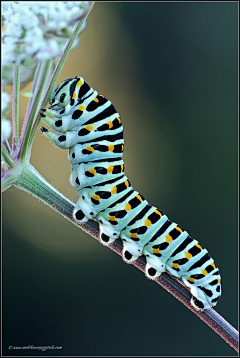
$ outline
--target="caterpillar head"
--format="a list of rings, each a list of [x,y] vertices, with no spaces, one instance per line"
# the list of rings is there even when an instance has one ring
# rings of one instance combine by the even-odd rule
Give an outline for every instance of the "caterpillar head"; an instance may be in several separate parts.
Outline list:
[[[65,109],[65,114],[67,114],[81,99],[85,97],[86,93],[89,93],[90,88],[85,82],[83,78],[77,76],[74,78],[70,78],[65,80],[58,84],[51,94],[49,102],[51,105],[50,109],[59,110]]]
[[[56,86],[51,94],[49,102],[52,105],[50,106],[55,106],[64,107],[69,103],[71,99],[70,96],[70,89],[72,84],[76,83],[76,79],[74,78],[70,78],[63,81]]]

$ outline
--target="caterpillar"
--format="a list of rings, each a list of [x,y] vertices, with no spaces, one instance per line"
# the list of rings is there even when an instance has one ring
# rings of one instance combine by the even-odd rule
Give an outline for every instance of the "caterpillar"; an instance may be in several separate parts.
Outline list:
[[[40,113],[43,122],[49,127],[57,132],[41,127],[43,134],[58,147],[69,150],[69,159],[72,165],[72,172],[70,178],[71,184],[77,189],[79,198],[73,212],[73,218],[78,222],[83,223],[91,219],[95,220],[99,223],[100,233],[99,241],[104,245],[109,245],[120,237],[123,243],[122,255],[124,262],[133,263],[139,256],[144,255],[146,259],[145,273],[148,278],[155,279],[165,271],[178,278],[189,288],[192,295],[191,304],[198,311],[206,310],[216,305],[221,295],[221,279],[218,268],[206,249],[194,239],[179,225],[170,221],[166,215],[156,207],[149,204],[143,196],[133,189],[129,180],[124,173],[124,164],[122,157],[124,149],[123,128],[120,116],[110,101],[89,86],[82,77],[77,76],[65,80],[56,86],[50,96],[50,108],[42,109]]]

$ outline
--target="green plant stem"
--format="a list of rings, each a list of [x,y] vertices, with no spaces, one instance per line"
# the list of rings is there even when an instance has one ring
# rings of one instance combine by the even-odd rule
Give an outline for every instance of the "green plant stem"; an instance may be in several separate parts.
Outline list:
[[[15,62],[13,77],[13,85],[12,106],[12,148],[14,152],[17,148],[19,143],[19,104],[20,84],[20,65],[16,63]],[[18,50],[19,49],[19,45],[17,45]]]
[[[1,180],[1,190],[2,192],[9,188],[13,183],[15,181],[16,177],[13,173],[10,173],[9,170]]]
[[[74,208],[74,204],[62,194],[59,192],[40,175],[35,168],[28,164],[23,169],[14,184],[16,187],[28,192],[48,205],[70,221],[96,239],[99,240],[99,228],[97,222],[90,220],[84,224],[79,224],[74,221],[72,217],[72,213]],[[194,310],[190,303],[191,294],[187,288],[179,281],[167,273],[163,273],[160,277],[154,280],[163,287],[181,302],[202,320],[217,333],[238,352],[238,332],[222,317],[213,309],[202,312],[198,312]],[[122,244],[120,238],[108,247],[120,255],[122,252]],[[142,256],[132,264],[142,271],[145,271],[146,262],[143,256]]]
[[[4,160],[6,162],[10,168],[14,168],[15,165],[12,159],[9,155],[9,154],[6,150],[2,142],[1,145],[1,153]]]
[[[41,106],[40,106],[43,95],[46,89],[46,85],[49,79],[50,73],[50,69],[52,65],[52,60],[48,60],[46,63],[46,67],[44,68],[42,80],[40,83],[40,86],[37,92],[36,100],[34,102],[33,108],[32,108],[29,120],[27,122],[25,135],[24,133],[23,137],[23,141],[21,144],[20,149],[18,155],[18,159],[22,162],[29,159],[30,157],[31,146],[29,142],[29,141],[31,134],[33,123],[36,116],[37,116]],[[28,154],[28,158],[25,158],[26,154],[27,152]]]

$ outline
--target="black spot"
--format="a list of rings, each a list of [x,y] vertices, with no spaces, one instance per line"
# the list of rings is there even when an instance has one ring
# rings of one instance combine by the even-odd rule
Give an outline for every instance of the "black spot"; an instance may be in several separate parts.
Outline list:
[[[166,249],[169,245],[169,243],[165,242],[164,242],[160,244],[158,248],[161,250],[161,251]]]
[[[98,174],[103,174],[101,175],[107,174],[107,169],[103,167],[95,167],[95,169]]]
[[[49,132],[47,131],[49,130],[44,127],[40,127],[40,130],[43,132]]]
[[[219,281],[216,279],[211,282],[209,284],[213,286],[217,284],[218,284]]]
[[[82,196],[82,199],[85,200],[85,196]]]
[[[60,114],[64,114],[65,113],[65,109],[64,108],[61,112],[60,110]]]
[[[72,115],[72,119],[75,120],[77,119],[82,115],[83,111],[79,110],[75,110],[77,111],[74,111]]]
[[[82,129],[78,132],[78,136],[84,136],[90,133],[90,131],[85,128]]]
[[[92,212],[90,212],[90,215],[94,215],[94,213]]]
[[[80,185],[80,183],[78,177],[75,179],[76,184],[79,185]]]
[[[196,286],[199,288],[209,297],[212,297],[213,294],[211,290],[205,288],[200,286]]]
[[[212,298],[212,303],[217,302],[219,300],[220,296],[218,297],[217,297],[213,299]]]
[[[82,210],[78,210],[75,214],[76,219],[78,220],[82,220],[85,216]]]
[[[103,233],[102,232],[101,239],[102,241],[107,242],[109,241],[110,237]]]
[[[190,276],[192,278],[198,280],[203,278],[204,277],[206,276],[202,274],[194,274]]]
[[[193,301],[196,306],[201,309],[204,309],[204,304],[195,297],[193,297]]]
[[[96,191],[96,194],[100,196],[101,199],[107,199],[111,197],[111,193],[107,191]]]
[[[75,158],[75,153],[73,151],[72,156],[72,158]]]
[[[176,263],[180,265],[183,265],[188,262],[188,259],[186,258],[181,258],[183,259],[174,260],[173,263]]]
[[[71,98],[70,105],[73,106],[75,102],[73,98],[72,100]]]
[[[216,291],[219,292],[220,292],[220,286],[221,285],[217,286]]]
[[[108,124],[104,124],[96,129],[99,131],[105,131],[109,129],[109,125]]]
[[[66,136],[65,135],[61,135],[58,139],[59,142],[64,142],[66,140]]]
[[[101,202],[95,199],[91,198],[91,202],[92,201],[94,205],[99,205],[100,203]]]
[[[127,260],[131,260],[132,256],[133,256],[129,251],[125,251],[124,254],[124,255]]]
[[[150,277],[151,275],[153,277],[156,273],[157,272],[156,269],[155,269],[152,267],[148,269],[148,273]]]
[[[99,223],[103,224],[102,220],[99,220]]]
[[[56,128],[57,127],[61,127],[62,125],[62,120],[57,120],[55,123]]]
[[[88,171],[86,171],[85,174],[85,176],[90,177],[94,177],[94,174]]]
[[[60,98],[60,102],[63,103],[66,96],[66,93],[62,93],[64,94],[61,94]]]

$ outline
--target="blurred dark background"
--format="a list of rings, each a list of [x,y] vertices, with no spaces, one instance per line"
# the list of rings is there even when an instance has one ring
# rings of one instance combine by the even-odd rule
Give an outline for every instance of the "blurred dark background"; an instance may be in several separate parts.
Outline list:
[[[238,82],[238,2],[115,2],[98,2],[89,17],[89,26],[81,36],[80,45],[70,55],[58,81],[80,75],[95,89],[112,101],[122,118],[126,143],[124,156],[126,172],[134,188],[144,195],[146,199],[182,226],[208,250],[220,268],[223,294],[215,310],[237,329],[238,280],[237,234],[238,220],[237,212]],[[3,276],[3,355],[85,355],[106,356],[110,355],[137,356],[237,356],[236,352],[196,316],[157,284],[146,279],[142,273],[134,267],[123,263],[121,258],[28,194],[11,187],[3,195],[3,228]],[[71,168],[66,152],[53,146],[38,132],[34,143],[31,162],[46,179],[73,201],[77,202],[77,193],[69,182]],[[62,350],[41,352],[9,350],[8,345],[63,346]],[[21,98],[23,118],[27,102]]]

